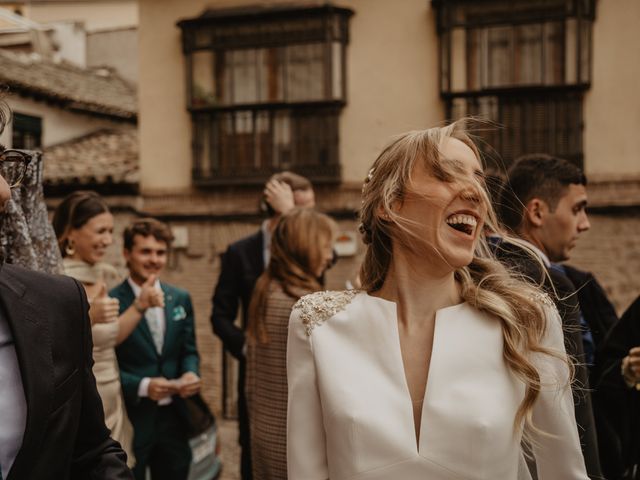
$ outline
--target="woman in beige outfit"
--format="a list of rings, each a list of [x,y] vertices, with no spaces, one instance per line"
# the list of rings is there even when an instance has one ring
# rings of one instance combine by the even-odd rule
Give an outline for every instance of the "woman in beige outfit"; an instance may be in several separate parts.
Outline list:
[[[111,436],[120,443],[127,454],[129,467],[136,462],[132,452],[133,430],[125,409],[121,388],[119,370],[114,347],[126,339],[136,327],[142,316],[135,304],[118,316],[118,300],[108,297],[106,292],[120,280],[114,267],[102,261],[108,246],[113,243],[113,217],[103,199],[93,191],[78,191],[66,197],[54,212],[53,223],[63,259],[65,273],[81,282],[85,288],[90,304],[90,315],[92,326],[94,367],[93,371],[96,378],[97,387],[103,403],[106,425],[111,431]],[[155,306],[156,299],[154,290],[143,290],[136,303],[140,307]]]
[[[287,479],[286,442],[287,393],[286,353],[288,325],[292,307],[301,296],[321,289],[321,277],[333,258],[333,243],[335,224],[329,217],[309,209],[297,209],[283,216],[276,226],[272,235],[270,263],[256,285],[249,311],[250,315],[248,330],[246,388],[250,424],[253,477],[261,480]]]

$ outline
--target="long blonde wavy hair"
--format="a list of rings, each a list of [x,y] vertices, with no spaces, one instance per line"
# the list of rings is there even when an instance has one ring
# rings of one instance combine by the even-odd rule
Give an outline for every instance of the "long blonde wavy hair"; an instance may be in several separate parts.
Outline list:
[[[458,139],[471,148],[479,160],[481,159],[478,149],[467,133],[464,120],[442,127],[409,132],[395,138],[382,152],[375,161],[364,184],[360,214],[360,230],[367,247],[359,278],[365,291],[374,292],[381,288],[386,278],[392,258],[392,245],[393,241],[404,242],[413,234],[413,241],[422,241],[407,226],[408,221],[396,213],[392,205],[402,202],[416,164],[422,162],[428,172],[441,181],[449,183],[460,183],[477,193],[478,201],[483,203],[487,211],[485,225],[490,231],[500,233],[504,239],[520,244],[518,240],[511,238],[500,228],[486,189],[481,179],[468,179],[454,163],[442,162],[439,148],[446,138]],[[560,357],[559,353],[544,348],[541,343],[546,327],[546,314],[537,298],[541,295],[538,290],[496,260],[483,235],[480,235],[471,264],[455,270],[454,276],[461,288],[461,296],[470,305],[497,318],[501,324],[504,341],[503,357],[508,367],[525,385],[525,395],[517,411],[514,426],[525,424],[525,428],[536,429],[531,420],[532,408],[541,390],[541,376],[531,359],[533,353],[542,353]]]
[[[264,321],[270,286],[273,281],[278,282],[284,292],[292,298],[297,299],[304,294],[310,293],[322,289],[321,280],[316,273],[323,260],[323,246],[334,239],[337,227],[334,221],[326,215],[313,210],[300,208],[283,215],[278,221],[271,237],[270,260],[267,268],[256,282],[249,308],[249,319],[247,329],[247,335],[250,342],[266,343],[269,341]]]

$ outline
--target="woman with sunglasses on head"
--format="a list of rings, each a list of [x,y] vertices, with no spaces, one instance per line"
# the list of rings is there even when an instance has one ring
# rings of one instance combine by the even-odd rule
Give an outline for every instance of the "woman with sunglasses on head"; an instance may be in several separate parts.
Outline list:
[[[329,217],[310,209],[295,209],[281,217],[273,231],[270,248],[270,260],[267,268],[258,280],[250,303],[247,350],[247,366],[245,386],[248,402],[253,478],[263,480],[277,480],[286,479],[286,420],[287,398],[286,349],[288,323],[292,306],[302,296],[322,289],[322,276],[333,260],[333,242],[337,226]]]
[[[560,321],[550,299],[512,275],[491,256],[482,231],[485,224],[499,232],[483,182],[479,153],[459,122],[448,126],[403,134],[390,143],[375,161],[364,186],[360,220],[366,252],[360,275],[362,291],[324,292],[303,297],[294,307],[290,322],[287,359],[288,383],[288,471],[290,479],[428,480],[530,479],[521,444],[523,437],[534,454],[538,479],[587,480],[577,432],[570,386],[570,366],[565,353]]]
[[[62,256],[65,273],[81,282],[85,289],[90,303],[89,313],[92,325],[94,372],[99,393],[103,402],[106,426],[112,431],[112,437],[120,443],[128,456],[128,463],[131,467],[135,462],[132,452],[133,429],[126,414],[121,388],[119,371],[114,348],[129,336],[143,317],[142,311],[151,306],[158,306],[161,300],[154,288],[146,288],[131,307],[118,316],[119,304],[117,300],[107,296],[108,288],[118,283],[118,276],[114,267],[103,260],[108,248],[113,242],[113,232],[114,220],[105,201],[97,193],[89,191],[76,191],[65,198],[56,209],[52,221]]]

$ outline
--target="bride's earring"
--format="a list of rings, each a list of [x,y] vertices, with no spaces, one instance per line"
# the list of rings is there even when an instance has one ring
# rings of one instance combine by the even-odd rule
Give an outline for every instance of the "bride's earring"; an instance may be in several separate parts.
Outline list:
[[[74,242],[71,240],[67,240],[66,247],[65,245],[65,250],[66,256],[70,257],[74,255],[75,253],[75,249]]]

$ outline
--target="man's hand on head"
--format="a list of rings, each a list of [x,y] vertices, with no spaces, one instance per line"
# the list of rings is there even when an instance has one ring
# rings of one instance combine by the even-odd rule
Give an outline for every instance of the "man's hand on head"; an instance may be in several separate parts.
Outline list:
[[[265,186],[264,193],[265,199],[277,214],[284,214],[291,210],[295,207],[294,196],[293,192],[289,184],[276,180],[270,180]]]

